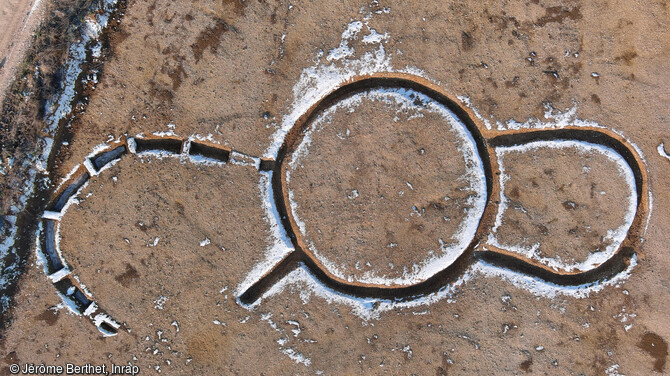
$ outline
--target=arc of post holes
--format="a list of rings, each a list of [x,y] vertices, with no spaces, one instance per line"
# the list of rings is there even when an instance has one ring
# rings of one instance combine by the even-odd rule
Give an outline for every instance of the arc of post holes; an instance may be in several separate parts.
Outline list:
[[[272,161],[262,158],[251,157],[225,147],[204,141],[172,137],[151,136],[147,137],[122,138],[90,156],[73,170],[52,196],[41,219],[41,230],[38,241],[38,254],[42,260],[45,272],[65,304],[75,313],[89,318],[104,336],[112,336],[117,334],[121,324],[106,313],[94,300],[72,274],[60,250],[58,234],[60,221],[69,206],[91,178],[115,163],[127,154],[155,154],[173,156],[187,156],[193,160],[201,162],[224,163],[230,162],[250,165],[262,170],[272,169]]]
[[[354,78],[335,89],[314,104],[303,114],[286,134],[274,159],[250,157],[219,145],[198,140],[178,138],[174,136],[153,136],[122,139],[90,157],[71,174],[56,192],[43,216],[40,240],[46,272],[62,299],[72,310],[91,319],[104,335],[115,335],[121,325],[104,312],[81,287],[71,274],[60,252],[57,235],[59,221],[68,205],[89,179],[127,154],[160,153],[175,156],[188,156],[198,161],[247,163],[262,171],[272,171],[272,193],[281,222],[292,243],[294,249],[239,296],[239,302],[246,305],[253,304],[277,282],[298,267],[305,267],[314,278],[327,287],[351,296],[405,301],[412,300],[438,290],[462,275],[471,264],[479,260],[563,286],[573,286],[610,279],[625,270],[634,254],[641,230],[642,213],[649,210],[646,173],[641,158],[624,138],[606,129],[569,126],[561,128],[502,131],[487,130],[476,122],[473,112],[436,85],[422,78],[402,73],[379,73]],[[310,121],[321,111],[347,96],[376,88],[406,88],[422,93],[448,108],[461,120],[474,139],[486,176],[486,206],[480,219],[475,237],[456,260],[422,282],[411,285],[375,285],[345,281],[331,274],[307,248],[290,210],[286,180],[286,158],[300,142]],[[498,161],[491,158],[496,148],[549,140],[562,141],[578,141],[606,146],[620,155],[633,172],[637,202],[635,216],[627,235],[609,259],[594,268],[583,271],[558,271],[515,253],[484,243],[485,236],[492,226],[499,205],[491,200],[500,194],[500,182],[493,176],[500,174]]]

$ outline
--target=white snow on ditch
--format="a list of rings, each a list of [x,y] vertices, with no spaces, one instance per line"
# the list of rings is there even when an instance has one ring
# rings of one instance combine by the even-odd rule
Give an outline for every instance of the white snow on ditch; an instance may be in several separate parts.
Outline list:
[[[411,115],[407,119],[424,116],[424,111],[438,114],[446,122],[445,131],[454,134],[459,152],[463,155],[464,165],[468,167],[466,175],[459,177],[468,184],[468,190],[476,193],[470,197],[466,215],[454,234],[445,234],[446,243],[435,244],[442,249],[433,256],[424,260],[419,264],[408,266],[403,276],[395,278],[380,276],[370,273],[354,278],[337,266],[335,260],[330,260],[319,252],[313,243],[309,244],[310,250],[329,271],[338,278],[369,284],[384,285],[411,285],[425,280],[444,269],[455,261],[469,245],[475,235],[486,205],[486,194],[487,190],[483,163],[479,155],[474,139],[465,125],[450,110],[426,95],[410,89],[398,88],[380,88],[355,94],[323,111],[311,124],[302,141],[288,162],[292,169],[301,164],[308,155],[312,137],[317,132],[330,125],[330,119],[336,111],[352,112],[365,101],[377,101],[387,104],[391,110]],[[294,199],[294,192],[288,188],[290,210],[301,232],[305,235],[305,224],[300,218],[298,205]],[[290,181],[290,171],[287,171],[287,181]]]
[[[610,259],[626,237],[635,217],[638,200],[634,175],[630,167],[623,157],[612,149],[605,146],[586,142],[569,140],[555,140],[551,141],[538,141],[510,147],[496,147],[496,155],[501,173],[499,178],[500,186],[500,202],[494,225],[488,239],[488,243],[499,248],[510,250],[548,266],[555,270],[570,271],[584,271],[592,269]],[[578,155],[601,154],[616,164],[619,176],[623,178],[629,190],[624,202],[620,202],[627,208],[622,222],[619,227],[609,230],[603,240],[609,243],[604,251],[590,253],[586,260],[578,263],[570,264],[565,263],[558,257],[544,257],[538,254],[539,244],[529,247],[524,247],[511,244],[500,244],[496,236],[497,231],[509,206],[509,199],[504,195],[506,182],[511,178],[506,172],[504,162],[504,155],[512,153],[525,153],[544,148],[555,149],[564,149],[568,148],[577,150]]]
[[[316,54],[314,64],[304,69],[293,89],[293,103],[284,115],[263,156],[269,158],[275,157],[287,133],[299,118],[318,101],[354,77],[381,72],[402,72],[417,75],[434,82],[424,71],[415,67],[395,68],[392,62],[393,55],[385,49],[385,44],[393,37],[387,33],[383,33],[368,27],[369,16],[359,21],[355,20],[344,26],[340,43],[326,54],[322,50]],[[398,308],[414,308],[429,305],[442,300],[452,301],[457,298],[459,288],[472,278],[501,278],[536,295],[551,298],[558,296],[586,297],[608,286],[618,287],[626,280],[637,263],[637,257],[633,257],[627,269],[609,280],[569,287],[556,285],[527,275],[497,267],[482,261],[477,261],[456,281],[433,293],[417,297],[410,301],[404,301],[358,298],[335,291],[324,286],[303,266],[290,273],[248,308],[257,307],[262,301],[287,290],[296,291],[305,303],[312,296],[317,296],[329,302],[348,305],[353,313],[366,320],[378,318],[380,313]],[[604,146],[574,141],[556,141],[542,145],[552,147],[577,147],[589,152],[602,153],[617,164],[619,172],[632,190],[625,203],[627,209],[623,224],[607,233],[612,245],[603,252],[593,254],[583,263],[576,265],[553,264],[551,259],[538,260],[557,268],[587,270],[608,258],[625,237],[635,214],[636,197],[631,169],[616,152]],[[273,229],[273,245],[266,251],[265,260],[255,266],[238,289],[240,293],[256,281],[293,250],[283,228],[272,197],[271,173],[263,173],[259,183],[265,204],[267,218]],[[550,104],[546,106],[545,120],[531,119],[523,123],[511,119],[505,122],[496,121],[493,125],[490,120],[483,118],[467,97],[459,96],[462,105],[470,108],[478,119],[488,130],[537,129],[552,129],[570,126],[578,126],[606,129],[601,124],[577,118],[577,105],[564,112],[556,111]],[[309,130],[294,154],[295,158],[288,163],[298,163],[299,159],[308,155],[313,129]],[[424,266],[422,270],[427,274],[414,274],[392,282],[411,283],[433,273],[436,269]],[[645,162],[644,155],[636,145],[618,131],[607,128],[625,139]],[[300,228],[304,231],[304,227],[296,213],[296,204],[290,201],[290,208]],[[357,106],[355,96],[333,106]],[[449,264],[451,256],[431,264],[436,268]],[[337,269],[337,265],[331,265],[327,268],[338,277],[347,277]],[[371,277],[366,283],[388,284],[388,280]],[[350,42],[360,40],[363,52],[354,50]],[[526,144],[516,149],[539,147],[539,144]],[[471,228],[461,229],[465,237],[470,234]],[[497,154],[508,152],[515,147],[500,150]],[[505,207],[503,203],[497,217],[501,217]],[[312,122],[312,127],[317,127],[321,118]],[[652,195],[648,191],[648,197],[651,207]],[[647,223],[652,214],[650,208]],[[399,94],[384,93],[391,96]]]

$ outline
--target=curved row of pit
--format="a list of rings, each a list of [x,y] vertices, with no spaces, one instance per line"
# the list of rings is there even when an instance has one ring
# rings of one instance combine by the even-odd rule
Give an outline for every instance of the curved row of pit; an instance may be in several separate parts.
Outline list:
[[[41,218],[40,229],[37,241],[37,254],[49,279],[53,284],[65,305],[74,313],[89,318],[104,336],[112,336],[117,334],[122,325],[106,313],[94,300],[92,296],[73,274],[61,252],[59,241],[59,231],[60,221],[70,205],[76,201],[76,197],[92,178],[119,161],[123,156],[131,154],[142,155],[158,154],[162,156],[187,157],[194,163],[206,163],[223,164],[230,163],[248,165],[261,170],[273,169],[273,160],[251,157],[205,140],[187,139],[170,136],[151,136],[144,137],[123,137],[111,143],[100,147],[86,158],[82,164],[77,165],[54,192]]]

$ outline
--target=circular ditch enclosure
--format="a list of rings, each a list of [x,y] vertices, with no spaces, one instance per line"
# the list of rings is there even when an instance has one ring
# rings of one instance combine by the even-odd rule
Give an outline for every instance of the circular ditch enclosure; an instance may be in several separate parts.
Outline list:
[[[360,87],[329,99],[318,108],[288,137],[283,149],[285,155],[280,159],[286,211],[301,248],[315,258],[327,272],[339,279],[355,283],[377,285],[411,285],[425,280],[454,262],[473,241],[487,202],[486,169],[473,131],[444,103],[429,92],[396,83],[385,82],[375,86]]]

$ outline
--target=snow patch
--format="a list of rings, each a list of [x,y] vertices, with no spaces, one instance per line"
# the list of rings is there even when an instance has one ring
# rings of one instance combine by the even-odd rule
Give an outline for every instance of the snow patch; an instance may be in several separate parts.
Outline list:
[[[287,133],[296,122],[299,117],[303,114],[316,102],[355,76],[371,74],[377,72],[393,72],[394,68],[391,64],[391,54],[386,52],[384,45],[392,37],[387,33],[381,34],[368,26],[370,15],[361,21],[353,21],[348,24],[343,32],[339,46],[331,50],[324,60],[324,52],[320,51],[317,55],[315,64],[303,70],[293,89],[294,100],[288,113],[283,116],[281,124],[272,137],[270,146],[264,152],[263,157],[273,158],[277,153]],[[364,27],[370,32],[362,38],[365,52],[357,54],[355,50],[349,46],[350,42],[358,39]],[[413,69],[418,72],[423,72],[416,68],[405,67],[405,69]]]
[[[389,299],[364,298],[347,295],[329,288],[320,283],[309,271],[305,266],[301,266],[290,273],[272,287],[260,298],[249,307],[251,309],[256,307],[263,301],[288,290],[296,291],[305,305],[313,295],[325,300],[329,304],[342,304],[350,307],[353,314],[366,321],[380,318],[380,314],[399,308],[413,308],[426,306],[445,299],[449,302],[454,302],[459,287],[472,278],[472,273],[469,269],[456,281],[432,293],[416,297],[408,301],[401,301]]]
[[[239,296],[256,282],[289,254],[289,253],[295,250],[285,228],[281,224],[281,217],[278,211],[273,195],[272,171],[260,171],[260,177],[258,186],[262,201],[262,205],[265,212],[265,217],[270,229],[269,247],[265,252],[265,260],[256,264],[237,288],[236,295]]]
[[[664,143],[662,143],[658,145],[657,150],[658,154],[663,157],[669,160],[670,160],[670,156],[665,150]]]
[[[501,278],[511,283],[518,288],[522,288],[534,294],[534,295],[552,299],[558,296],[568,296],[578,298],[588,298],[591,293],[599,292],[607,286],[619,287],[629,278],[633,268],[637,265],[637,255],[633,255],[627,268],[622,272],[610,279],[605,281],[597,281],[574,286],[564,286],[545,281],[539,278],[516,272],[484,262],[480,260],[471,267],[473,273],[488,277],[496,277]]]

